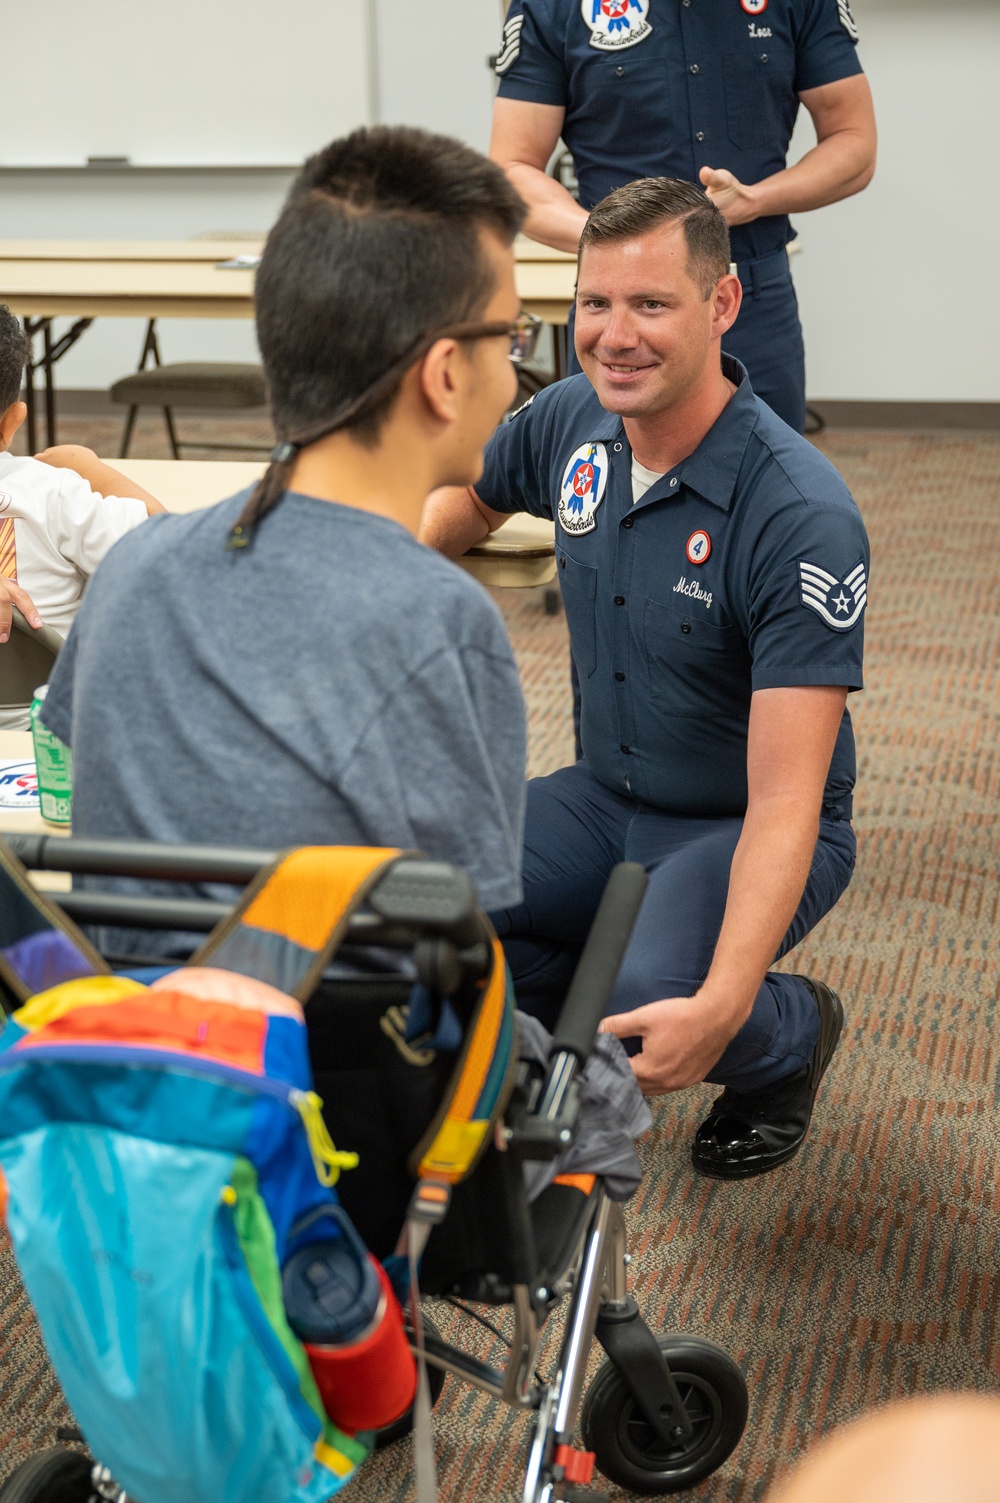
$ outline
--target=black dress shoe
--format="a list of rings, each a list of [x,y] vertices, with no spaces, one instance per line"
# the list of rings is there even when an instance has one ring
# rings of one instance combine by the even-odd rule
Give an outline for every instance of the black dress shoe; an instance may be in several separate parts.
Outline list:
[[[844,1023],[843,1007],[837,995],[823,982],[799,976],[815,998],[820,1020],[819,1036],[808,1065],[792,1077],[765,1091],[749,1094],[727,1088],[714,1103],[711,1112],[697,1130],[691,1152],[693,1168],[701,1174],[712,1178],[741,1179],[768,1172],[795,1156],[805,1139],[819,1086],[837,1048]]]

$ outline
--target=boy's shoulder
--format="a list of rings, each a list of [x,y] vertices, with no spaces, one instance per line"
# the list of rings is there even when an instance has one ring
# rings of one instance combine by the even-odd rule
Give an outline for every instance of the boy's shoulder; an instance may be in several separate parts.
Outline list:
[[[59,493],[63,482],[64,472],[30,456],[18,456],[0,452],[0,516],[28,517],[35,518],[40,510],[44,510]]]

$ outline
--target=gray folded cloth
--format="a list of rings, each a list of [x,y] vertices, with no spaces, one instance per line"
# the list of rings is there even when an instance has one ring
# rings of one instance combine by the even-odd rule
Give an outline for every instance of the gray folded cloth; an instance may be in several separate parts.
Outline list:
[[[642,1172],[633,1144],[652,1124],[652,1116],[638,1086],[627,1055],[619,1038],[601,1032],[579,1080],[580,1109],[575,1140],[571,1148],[551,1161],[525,1161],[523,1168],[529,1200],[535,1200],[557,1175],[572,1173],[592,1173],[601,1177],[609,1197],[620,1202],[629,1198],[641,1184]],[[517,1017],[520,1058],[547,1066],[552,1038],[539,1021],[519,1011]]]

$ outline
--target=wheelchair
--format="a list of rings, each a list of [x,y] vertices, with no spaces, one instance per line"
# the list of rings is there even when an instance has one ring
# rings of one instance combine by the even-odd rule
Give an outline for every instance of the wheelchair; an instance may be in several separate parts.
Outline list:
[[[646,881],[641,867],[622,865],[612,874],[554,1032],[547,1066],[519,1061],[503,1117],[471,1175],[453,1188],[448,1214],[430,1234],[419,1266],[421,1300],[443,1300],[500,1335],[475,1307],[510,1307],[514,1325],[506,1363],[494,1367],[460,1344],[446,1341],[425,1313],[410,1343],[427,1364],[434,1402],[448,1374],[533,1417],[520,1503],[599,1503],[607,1498],[594,1472],[632,1492],[655,1495],[688,1490],[717,1470],[735,1450],[745,1427],[749,1399],[742,1371],[724,1350],[701,1336],[651,1333],[629,1291],[625,1217],[597,1174],[558,1175],[531,1201],[525,1188],[524,1161],[553,1161],[574,1142],[578,1126],[579,1082],[624,953]],[[371,1251],[383,1261],[392,1256],[415,1189],[408,1161],[437,1109],[450,1069],[449,1051],[436,1046],[443,1007],[462,1025],[465,1003],[487,964],[488,933],[469,878],[453,867],[414,856],[399,861],[368,893],[305,1010],[315,1084],[333,1140],[359,1152],[359,1168],[341,1178],[337,1195]],[[80,924],[205,934],[231,912],[217,885],[244,886],[275,858],[272,852],[20,834],[5,841],[26,868],[154,880],[158,895],[81,888],[56,897],[65,914]],[[61,1447],[32,1457],[0,1487],[0,1503],[131,1503],[98,1460]],[[561,1306],[566,1316],[549,1376],[538,1372],[545,1324]],[[423,996],[428,1025],[414,1036],[407,1014],[417,987]],[[394,1444],[412,1428],[410,1414],[376,1437],[376,1445]],[[595,1336],[606,1356],[585,1393],[588,1360]],[[135,961],[104,952],[111,965],[142,978]],[[162,895],[172,883],[186,884],[181,896]]]

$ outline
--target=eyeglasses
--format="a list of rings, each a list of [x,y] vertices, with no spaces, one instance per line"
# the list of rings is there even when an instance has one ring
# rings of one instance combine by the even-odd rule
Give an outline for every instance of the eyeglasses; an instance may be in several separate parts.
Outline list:
[[[475,324],[459,324],[438,331],[432,339],[451,338],[461,341],[508,335],[510,340],[509,359],[516,364],[522,364],[531,360],[535,354],[543,321],[534,315],[523,313],[512,323],[498,322]]]
[[[531,359],[536,349],[542,322],[538,317],[523,312],[514,322],[461,323],[435,331],[418,339],[405,351],[364,391],[342,408],[339,414],[321,428],[302,438],[282,440],[270,455],[272,463],[289,464],[299,450],[358,421],[385,399],[401,382],[407,370],[427,353],[437,340],[449,338],[461,341],[507,336],[510,342],[509,357],[514,364],[521,364]]]

